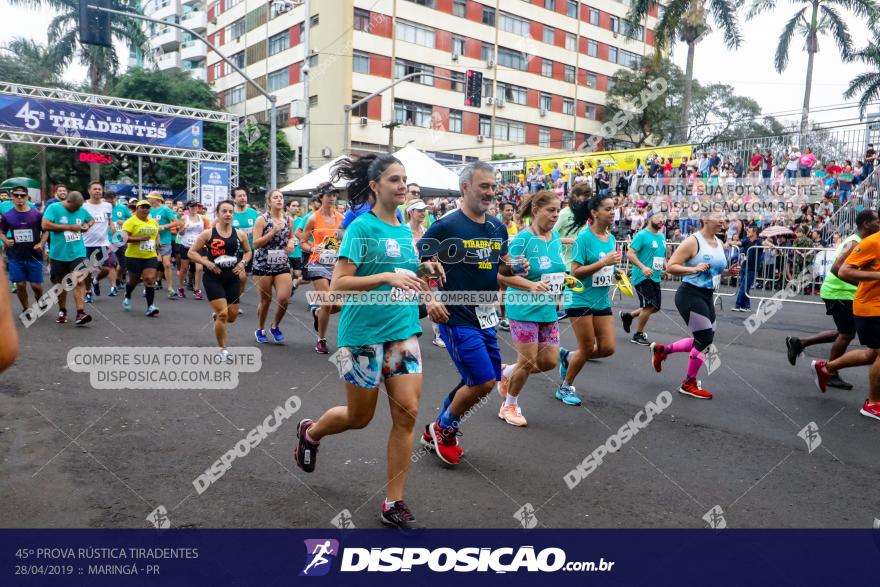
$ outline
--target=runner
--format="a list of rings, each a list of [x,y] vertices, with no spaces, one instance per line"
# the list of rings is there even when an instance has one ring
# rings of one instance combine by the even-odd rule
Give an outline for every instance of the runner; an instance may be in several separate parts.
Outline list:
[[[486,213],[493,201],[496,187],[494,168],[487,163],[477,161],[469,164],[462,170],[459,180],[462,195],[460,208],[436,221],[426,232],[418,245],[419,253],[423,260],[437,258],[442,265],[447,280],[440,289],[447,292],[497,292],[499,271],[508,276],[512,275],[507,248],[507,231],[502,222]],[[435,450],[438,457],[447,464],[459,464],[462,451],[457,440],[460,418],[484,396],[490,393],[501,378],[501,358],[495,327],[499,323],[494,303],[478,305],[443,305],[436,302],[427,305],[431,320],[440,324],[440,335],[461,377],[460,383],[448,394],[435,421],[425,427],[421,442]]]
[[[722,214],[715,212],[703,213],[701,229],[687,237],[671,256],[666,270],[670,275],[684,276],[675,296],[676,307],[693,336],[665,345],[654,342],[650,344],[652,363],[655,370],[661,373],[663,361],[671,354],[685,352],[689,353],[686,377],[679,388],[680,393],[701,399],[712,399],[712,394],[700,386],[697,376],[705,358],[704,351],[713,345],[716,326],[716,320],[713,297],[722,277],[739,275],[739,265],[728,266],[722,243],[715,235],[722,229]]]
[[[248,204],[248,193],[246,188],[240,186],[234,189],[232,193],[235,206],[232,224],[234,228],[244,231],[251,249],[253,252],[253,230],[257,219],[259,215],[258,211]],[[241,293],[244,294],[247,284],[247,275],[252,272],[251,262],[252,258],[246,265],[246,272],[244,276],[240,276],[241,280]],[[239,307],[239,316],[243,313]]]
[[[42,230],[42,215],[35,209],[28,206],[27,201],[29,196],[25,186],[15,186],[10,190],[14,208],[0,216],[0,237],[6,249],[9,281],[17,286],[16,292],[23,310],[29,309],[27,286],[28,282],[34,295],[34,300],[38,301],[42,297],[43,269],[43,257],[45,245],[50,234]],[[7,239],[7,233],[12,237]]]
[[[859,242],[843,263],[839,272],[839,277],[847,282],[858,283],[857,291],[853,300],[853,312],[860,343],[868,349],[851,351],[833,361],[813,361],[812,365],[815,375],[815,381],[820,390],[824,392],[830,378],[841,369],[861,365],[870,365],[869,374],[869,395],[859,412],[864,416],[880,420],[880,233],[875,233]]]
[[[507,287],[508,302],[513,302],[508,309],[512,339],[517,352],[517,364],[503,367],[499,390],[503,401],[497,417],[514,426],[526,426],[527,422],[518,403],[518,397],[530,374],[543,372],[556,368],[560,346],[556,304],[557,295],[562,294],[566,267],[561,252],[562,245],[558,232],[553,228],[560,212],[560,200],[554,192],[544,190],[528,196],[519,214],[520,218],[532,218],[530,226],[519,232],[509,243],[510,255],[516,260],[521,254],[528,262],[530,269],[524,276],[517,273],[519,266],[514,266],[515,275],[511,277],[499,276],[499,282]]]
[[[288,205],[287,210],[291,225],[291,232],[294,242],[294,247],[289,256],[292,280],[292,286],[291,297],[294,294],[299,284],[299,280],[302,274],[302,251],[300,244],[298,233],[304,224],[300,201],[296,199],[292,199]]]
[[[152,192],[147,195],[147,199],[151,205],[150,216],[157,221],[159,229],[159,246],[156,252],[161,264],[161,270],[159,276],[159,282],[160,288],[163,276],[166,282],[168,299],[173,300],[177,298],[177,294],[173,286],[173,273],[171,264],[172,248],[172,242],[173,238],[171,228],[177,224],[177,215],[165,204],[162,196],[157,192]]]
[[[63,184],[58,184],[55,188],[55,195],[51,198],[46,201],[43,206],[43,212],[45,212],[51,204],[61,201],[66,200],[68,193],[68,188]]]
[[[320,206],[306,222],[301,240],[301,248],[310,254],[306,268],[306,277],[311,281],[317,293],[330,291],[330,283],[338,255],[337,231],[344,217],[336,210],[335,204],[339,191],[329,181],[318,186],[317,191],[320,201]],[[313,317],[313,325],[319,337],[315,349],[318,354],[330,354],[326,341],[326,332],[331,314],[339,311],[339,307],[326,304],[309,307]]]
[[[508,234],[508,240],[513,239],[519,231],[518,223],[515,219],[516,207],[512,202],[503,202],[501,205],[501,219],[507,230]],[[509,321],[506,315],[506,309],[504,300],[505,292],[502,288],[501,296],[500,309],[501,318],[499,324],[500,329],[506,331],[510,331],[510,326]]]
[[[257,308],[258,328],[255,332],[256,342],[263,344],[269,341],[265,331],[265,324],[272,301],[273,287],[276,295],[276,312],[269,330],[276,344],[284,343],[284,336],[280,329],[280,324],[286,312],[292,290],[292,279],[288,256],[294,251],[295,239],[291,231],[291,221],[285,212],[284,197],[280,190],[272,190],[267,195],[267,213],[258,217],[253,232],[254,251],[253,256],[253,274],[260,299]]]
[[[649,342],[645,334],[645,328],[652,314],[660,311],[662,299],[660,284],[665,263],[666,249],[665,235],[661,232],[666,222],[662,214],[651,211],[647,216],[647,225],[635,235],[627,251],[627,257],[632,264],[631,281],[638,295],[640,308],[629,312],[622,311],[619,313],[625,333],[630,333],[633,320],[638,317],[637,330],[631,339],[632,343],[647,346]]]
[[[419,198],[412,199],[412,195],[419,192],[418,184],[412,183],[407,186],[407,194],[408,199],[405,210],[405,216],[407,220],[407,226],[411,229],[413,236],[413,241],[418,242],[424,234],[426,227],[425,221],[427,206],[424,201]],[[434,334],[432,344],[441,348],[445,348],[445,344],[439,334],[439,327],[435,322],[431,321],[432,330]],[[426,308],[420,307],[420,317],[425,309]]]
[[[376,207],[352,223],[344,236],[332,281],[334,291],[386,292],[395,302],[378,306],[349,304],[343,306],[338,329],[339,354],[345,358],[338,363],[347,393],[347,405],[332,407],[315,422],[307,418],[299,422],[294,456],[297,465],[306,472],[314,471],[320,441],[327,436],[366,427],[374,417],[380,386],[383,382],[388,395],[392,423],[387,446],[388,457],[386,494],[380,519],[388,527],[412,528],[415,518],[403,500],[422,385],[422,364],[417,336],[421,333],[416,299],[408,300],[407,292],[427,289],[425,283],[416,277],[416,271],[432,272],[439,269],[419,265],[410,229],[396,218],[396,208],[405,199],[406,177],[402,164],[394,156],[369,154],[357,159],[343,159],[334,166],[333,178],[349,180],[348,189],[352,203],[362,203],[370,192],[375,193]],[[325,195],[319,217],[327,212],[327,203],[334,197]],[[321,234],[316,232],[316,242],[320,242]]]
[[[795,365],[797,357],[808,347],[823,343],[832,343],[828,361],[833,361],[843,355],[856,333],[855,319],[853,313],[853,301],[858,285],[849,283],[839,278],[840,266],[860,241],[880,230],[880,219],[875,211],[868,209],[859,213],[856,218],[857,232],[841,242],[834,253],[833,264],[822,285],[820,294],[826,306],[826,314],[832,316],[837,329],[833,331],[826,331],[808,338],[786,337],[787,356],[790,364]],[[837,372],[826,381],[827,386],[847,390],[852,389],[853,385],[841,379]]]
[[[210,227],[210,221],[199,213],[200,205],[199,201],[190,201],[187,206],[189,212],[182,218],[182,225],[179,231],[181,249],[181,256],[178,271],[179,283],[178,294],[179,298],[186,298],[184,280],[189,276],[190,262],[189,250],[194,245],[199,236]],[[202,286],[203,268],[202,263],[195,263],[194,290],[193,295],[196,300],[203,300]]]
[[[50,232],[49,242],[50,278],[53,284],[61,284],[67,278],[75,282],[74,293],[74,301],[77,313],[75,323],[79,326],[89,323],[93,318],[85,312],[84,303],[85,286],[83,282],[85,276],[84,271],[74,272],[75,268],[86,259],[86,249],[81,236],[94,224],[94,219],[83,207],[84,200],[82,194],[76,191],[71,191],[65,200],[54,203],[47,208],[42,218],[42,230]],[[66,304],[67,290],[63,287],[58,296],[59,312],[55,322],[61,324],[68,322]]]
[[[99,182],[91,182],[88,187],[89,199],[83,204],[83,208],[94,218],[95,222],[83,236],[83,241],[86,248],[86,257],[97,261],[100,266],[93,271],[88,273],[85,282],[85,303],[92,303],[92,294],[100,297],[100,280],[108,276],[111,287],[108,296],[116,296],[116,262],[115,255],[110,248],[110,237],[116,233],[115,225],[110,221],[113,214],[113,205],[103,200],[103,185]]]
[[[576,337],[578,348],[572,352],[560,346],[559,350],[561,382],[554,397],[567,405],[578,406],[583,400],[576,392],[574,381],[588,360],[611,356],[615,351],[614,323],[611,308],[610,292],[615,280],[615,267],[622,259],[616,248],[616,241],[610,231],[614,221],[614,200],[610,196],[596,195],[573,212],[578,222],[583,217],[585,208],[593,220],[588,229],[581,231],[575,242],[570,274],[585,283],[583,292],[572,292],[570,301],[565,303],[565,311],[570,320]]]
[[[105,200],[112,205],[112,212],[111,221],[116,234],[121,236],[120,230],[122,225],[132,214],[128,204],[124,197],[117,201],[117,194],[111,190],[105,190],[104,195]],[[118,247],[111,246],[114,250],[114,256],[116,263],[116,280],[114,284],[118,293],[124,287],[125,277],[124,250],[119,253]],[[112,242],[116,242],[115,238]]]
[[[204,273],[203,282],[206,294],[214,314],[214,331],[221,357],[225,359],[228,354],[227,348],[227,325],[236,321],[239,314],[238,308],[241,292],[241,274],[245,273],[245,267],[250,260],[252,253],[244,231],[232,228],[234,205],[230,200],[225,200],[216,205],[216,219],[214,225],[201,233],[187,252],[188,259],[207,269]],[[239,251],[243,251],[243,258],[237,257]]]
[[[139,200],[136,204],[135,214],[124,222],[122,229],[127,238],[127,246],[125,252],[128,277],[123,304],[124,311],[131,311],[131,295],[138,284],[143,281],[147,306],[146,315],[152,317],[158,315],[159,311],[155,304],[155,294],[157,274],[160,262],[158,254],[161,242],[159,221],[151,216],[151,211],[156,206],[149,200]]]

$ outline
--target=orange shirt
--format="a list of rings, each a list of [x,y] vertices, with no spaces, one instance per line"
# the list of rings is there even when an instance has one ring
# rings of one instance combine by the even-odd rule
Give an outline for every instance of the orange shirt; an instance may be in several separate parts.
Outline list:
[[[863,270],[872,271],[880,271],[880,233],[876,233],[860,241],[846,260],[846,264],[853,265]],[[867,280],[859,283],[853,304],[853,312],[855,316],[867,317],[880,316],[880,280]]]
[[[314,224],[312,234],[315,243],[326,244],[328,239],[335,238],[336,233],[344,217],[335,208],[333,209],[334,219],[333,223],[327,223],[322,215],[320,208],[313,213]],[[313,250],[309,257],[309,262],[314,263],[319,262],[319,254]]]

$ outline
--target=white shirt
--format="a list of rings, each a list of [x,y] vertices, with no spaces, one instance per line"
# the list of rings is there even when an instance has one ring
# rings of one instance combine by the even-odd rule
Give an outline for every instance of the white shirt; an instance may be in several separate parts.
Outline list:
[[[83,236],[83,244],[87,247],[105,247],[109,246],[109,224],[112,213],[112,206],[106,202],[102,202],[99,204],[92,204],[88,200],[83,203],[83,208],[94,218],[95,222],[91,227]]]
[[[788,162],[785,168],[790,171],[798,169],[798,164],[800,156],[799,152],[791,152],[788,156]]]

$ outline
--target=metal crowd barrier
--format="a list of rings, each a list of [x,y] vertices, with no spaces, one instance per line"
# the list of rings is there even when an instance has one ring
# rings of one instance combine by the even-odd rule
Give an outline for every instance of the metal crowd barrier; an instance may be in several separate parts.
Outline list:
[[[746,295],[751,300],[759,300],[758,311],[766,300],[775,299],[781,302],[788,302],[804,304],[824,304],[818,296],[822,284],[833,263],[835,248],[810,248],[765,246],[751,248],[748,253],[748,260],[752,263],[756,263],[754,284]]]

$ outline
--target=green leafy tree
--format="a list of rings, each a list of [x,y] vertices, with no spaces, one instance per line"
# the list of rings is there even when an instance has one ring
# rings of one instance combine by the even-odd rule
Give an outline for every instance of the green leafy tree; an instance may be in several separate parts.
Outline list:
[[[492,155],[491,159],[492,161],[501,160],[515,159],[516,158],[514,154],[512,153],[497,153],[494,155]]]
[[[268,124],[259,124],[249,123],[242,126],[240,135],[244,139],[240,142],[239,165],[240,184],[246,186],[252,193],[264,194],[269,184],[268,180],[270,172],[269,157],[269,144],[270,130]],[[277,165],[279,169],[286,169],[292,159],[294,154],[283,132],[279,128],[276,132],[276,153]]]
[[[722,34],[726,46],[730,49],[738,48],[742,42],[736,13],[740,0],[669,0],[664,9],[655,31],[655,47],[658,53],[668,49],[677,41],[685,43],[688,49],[687,54],[684,91],[680,111],[680,120],[677,135],[681,143],[687,139],[692,97],[692,92],[695,82],[693,78],[693,70],[696,45],[712,30],[707,14],[711,14],[712,21]],[[646,18],[651,5],[656,4],[656,0],[633,0],[628,17],[630,23],[640,23]],[[636,28],[628,26],[625,31],[628,36],[633,36]]]
[[[847,100],[859,97],[860,116],[864,117],[870,103],[880,99],[880,35],[878,35],[871,44],[852,54],[851,60],[860,62],[869,67],[871,70],[860,74],[851,80],[843,96]]]
[[[763,116],[760,105],[752,98],[735,95],[733,87],[725,84],[710,84],[705,86],[699,85],[694,90],[690,116],[691,123],[687,141],[695,144],[734,140],[754,136],[765,136],[781,133],[784,127],[773,117]]]
[[[851,58],[853,51],[853,41],[846,21],[852,17],[841,13],[841,9],[848,11],[861,21],[876,24],[880,11],[875,0],[792,0],[793,4],[802,6],[785,24],[779,37],[774,59],[774,67],[779,74],[786,69],[789,61],[790,45],[795,34],[804,38],[808,59],[800,128],[801,134],[807,133],[812,81],[815,55],[819,50],[819,37],[823,35],[831,35],[844,61]],[[778,0],[753,0],[745,18],[750,20],[767,11],[775,9],[779,4]]]

